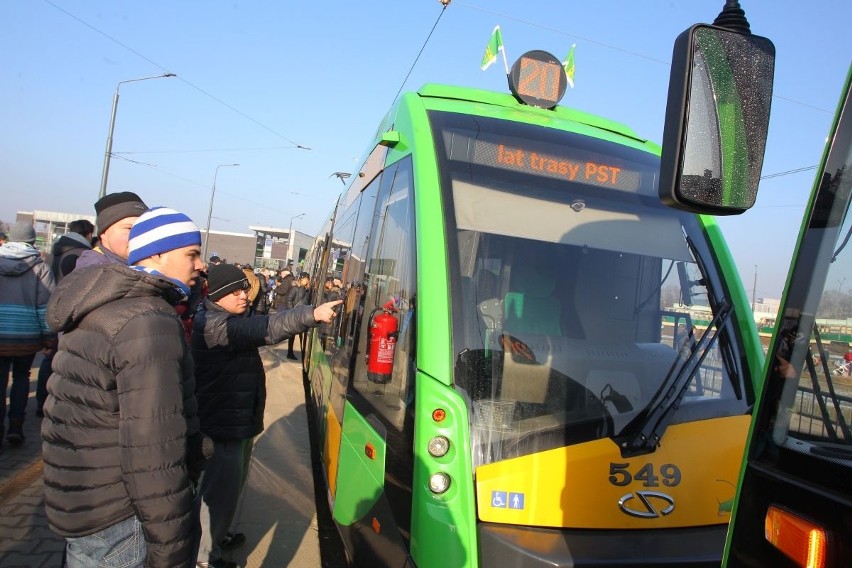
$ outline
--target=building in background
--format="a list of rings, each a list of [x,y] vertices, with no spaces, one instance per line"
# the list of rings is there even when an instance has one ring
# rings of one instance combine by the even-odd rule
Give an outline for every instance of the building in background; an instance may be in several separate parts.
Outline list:
[[[35,211],[17,211],[15,221],[27,221],[32,223],[36,232],[36,248],[45,253],[49,253],[55,240],[68,232],[68,224],[75,220],[86,219],[95,225],[96,219],[95,215],[34,210]]]
[[[292,262],[295,266],[302,266],[305,258],[314,241],[314,237],[294,230],[290,240],[290,229],[260,226],[250,226],[249,228],[254,231],[257,237],[257,247],[255,253],[255,267],[261,267],[279,270],[284,268]]]
[[[256,268],[284,269],[291,262],[297,266],[301,266],[309,249],[313,245],[314,237],[294,230],[292,241],[288,229],[259,226],[249,226],[253,233],[209,231],[209,243],[206,248],[208,257],[204,261],[209,261],[209,257],[215,255],[231,263],[249,264]],[[27,221],[33,223],[36,231],[36,248],[45,253],[49,253],[54,241],[68,232],[68,224],[74,220],[86,219],[95,224],[97,218],[92,214],[83,214],[34,210],[34,211],[17,211],[15,221]],[[202,230],[202,250],[204,250],[208,235]]]
[[[207,257],[203,261],[208,262],[210,257],[215,255],[229,263],[249,264],[258,267],[255,261],[255,252],[257,244],[256,234],[250,233],[238,233],[234,232],[210,231],[209,236],[209,243],[206,247],[207,233],[202,229],[202,250],[207,250]]]

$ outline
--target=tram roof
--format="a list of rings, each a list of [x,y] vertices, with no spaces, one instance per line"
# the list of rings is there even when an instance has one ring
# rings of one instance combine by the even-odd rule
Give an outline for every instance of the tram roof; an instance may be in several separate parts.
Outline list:
[[[607,119],[603,117],[565,106],[559,105],[552,109],[546,109],[530,106],[520,102],[511,94],[472,88],[433,83],[426,83],[417,92],[427,108],[432,109],[438,107],[442,110],[448,110],[438,101],[455,101],[500,107],[514,111],[522,111],[540,117],[551,119],[556,118],[586,125],[608,131],[633,139],[642,143],[649,143],[656,146],[653,142],[641,137],[633,130],[624,124]]]

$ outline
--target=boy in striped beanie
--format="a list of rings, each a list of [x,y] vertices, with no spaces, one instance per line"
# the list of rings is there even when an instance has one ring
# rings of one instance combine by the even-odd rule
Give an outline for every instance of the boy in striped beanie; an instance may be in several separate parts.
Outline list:
[[[171,280],[188,296],[201,268],[200,257],[201,234],[198,228],[187,215],[165,207],[155,207],[148,210],[137,219],[130,231],[128,264],[135,269],[165,276]]]
[[[44,463],[45,507],[50,528],[68,540],[68,565],[94,566],[119,553],[134,566],[194,566],[199,537],[194,502],[194,490],[205,461],[200,428],[192,359],[174,306],[185,296],[202,267],[199,230],[186,215],[161,206],[144,212],[129,231],[129,265],[114,263],[78,268],[62,279],[47,305],[47,323],[62,335],[52,369],[41,432]]]

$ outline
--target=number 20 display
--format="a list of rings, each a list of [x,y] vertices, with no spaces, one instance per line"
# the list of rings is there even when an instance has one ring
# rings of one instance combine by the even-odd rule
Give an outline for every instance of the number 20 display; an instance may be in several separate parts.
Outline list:
[[[550,53],[539,50],[534,50],[525,53],[514,63],[509,75],[509,85],[512,92],[519,100],[529,105],[544,108],[553,108],[561,99],[567,89],[567,79],[560,61]]]

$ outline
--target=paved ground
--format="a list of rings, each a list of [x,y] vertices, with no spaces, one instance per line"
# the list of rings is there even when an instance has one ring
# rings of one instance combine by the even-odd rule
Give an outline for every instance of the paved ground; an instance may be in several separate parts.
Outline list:
[[[305,404],[305,393],[299,363],[287,360],[277,348],[265,348],[262,352],[267,371],[268,398],[265,419],[266,430],[256,439],[252,466],[235,529],[246,534],[247,544],[231,553],[230,559],[247,568],[267,567],[336,568],[345,566],[339,540],[331,522],[322,491],[315,491],[314,476],[316,465],[312,460],[311,444]],[[0,451],[0,565],[4,568],[60,567],[64,541],[48,529],[44,509],[39,429],[41,420],[35,416],[35,383],[40,358],[36,358],[32,372],[31,391],[25,428],[26,443],[17,449],[5,443]]]

